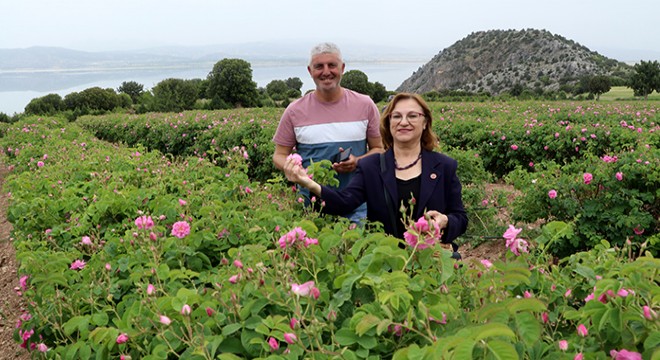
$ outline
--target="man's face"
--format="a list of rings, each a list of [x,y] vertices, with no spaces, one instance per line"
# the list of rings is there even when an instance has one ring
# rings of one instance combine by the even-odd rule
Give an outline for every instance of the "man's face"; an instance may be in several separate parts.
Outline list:
[[[336,54],[324,53],[313,57],[308,69],[308,70],[316,85],[316,89],[320,91],[330,91],[338,89],[345,66],[345,65]]]

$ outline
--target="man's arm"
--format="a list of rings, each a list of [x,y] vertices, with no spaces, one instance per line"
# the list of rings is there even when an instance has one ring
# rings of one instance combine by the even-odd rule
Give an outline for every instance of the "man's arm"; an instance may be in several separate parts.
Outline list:
[[[358,159],[371,154],[376,153],[380,153],[384,152],[384,147],[382,143],[382,139],[379,135],[378,137],[368,137],[367,139],[368,145],[368,149],[367,153],[366,153],[360,157]]]
[[[285,146],[276,144],[275,150],[273,156],[273,162],[276,168],[280,169],[278,170],[283,170],[286,160],[287,156],[291,154],[293,150],[293,147],[289,146]]]

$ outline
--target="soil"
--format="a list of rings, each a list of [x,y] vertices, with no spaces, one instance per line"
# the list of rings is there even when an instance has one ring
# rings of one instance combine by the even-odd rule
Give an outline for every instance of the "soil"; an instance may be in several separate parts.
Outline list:
[[[8,359],[19,360],[31,359],[29,353],[20,347],[13,338],[16,322],[25,307],[23,300],[17,293],[16,289],[19,285],[15,252],[11,235],[12,225],[8,222],[6,214],[8,205],[8,196],[2,189],[8,170],[4,165],[0,163],[0,360]],[[472,264],[482,259],[494,260],[503,259],[507,249],[502,240],[491,240],[473,247],[469,244],[462,245],[459,250],[465,263]],[[511,196],[515,196],[512,190],[503,185],[493,184],[487,186],[487,191],[500,190],[511,190]],[[499,216],[503,222],[507,220],[508,215],[502,207],[503,212]]]

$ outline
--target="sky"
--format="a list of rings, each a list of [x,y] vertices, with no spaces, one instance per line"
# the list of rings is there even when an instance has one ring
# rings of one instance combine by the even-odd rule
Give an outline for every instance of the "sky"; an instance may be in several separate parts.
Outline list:
[[[54,46],[87,51],[125,50],[174,45],[209,45],[272,41],[331,41],[340,45],[350,42],[424,50],[432,56],[473,32],[486,30],[543,29],[572,40],[602,54],[622,61],[637,60],[622,58],[625,54],[634,58],[638,52],[660,54],[660,0],[638,0],[627,3],[617,0],[559,0],[549,1],[519,0],[474,0],[470,1],[414,0],[336,0],[332,2],[311,0],[109,0],[0,0],[0,48],[25,48],[33,46]]]

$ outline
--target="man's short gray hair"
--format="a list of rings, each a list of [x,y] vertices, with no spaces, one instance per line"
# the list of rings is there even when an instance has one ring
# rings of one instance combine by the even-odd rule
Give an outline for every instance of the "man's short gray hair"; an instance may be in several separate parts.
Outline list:
[[[339,48],[336,44],[329,42],[325,42],[317,45],[312,48],[310,55],[310,62],[311,64],[311,59],[315,56],[328,53],[337,55],[340,61],[344,62],[343,61],[341,52]]]

